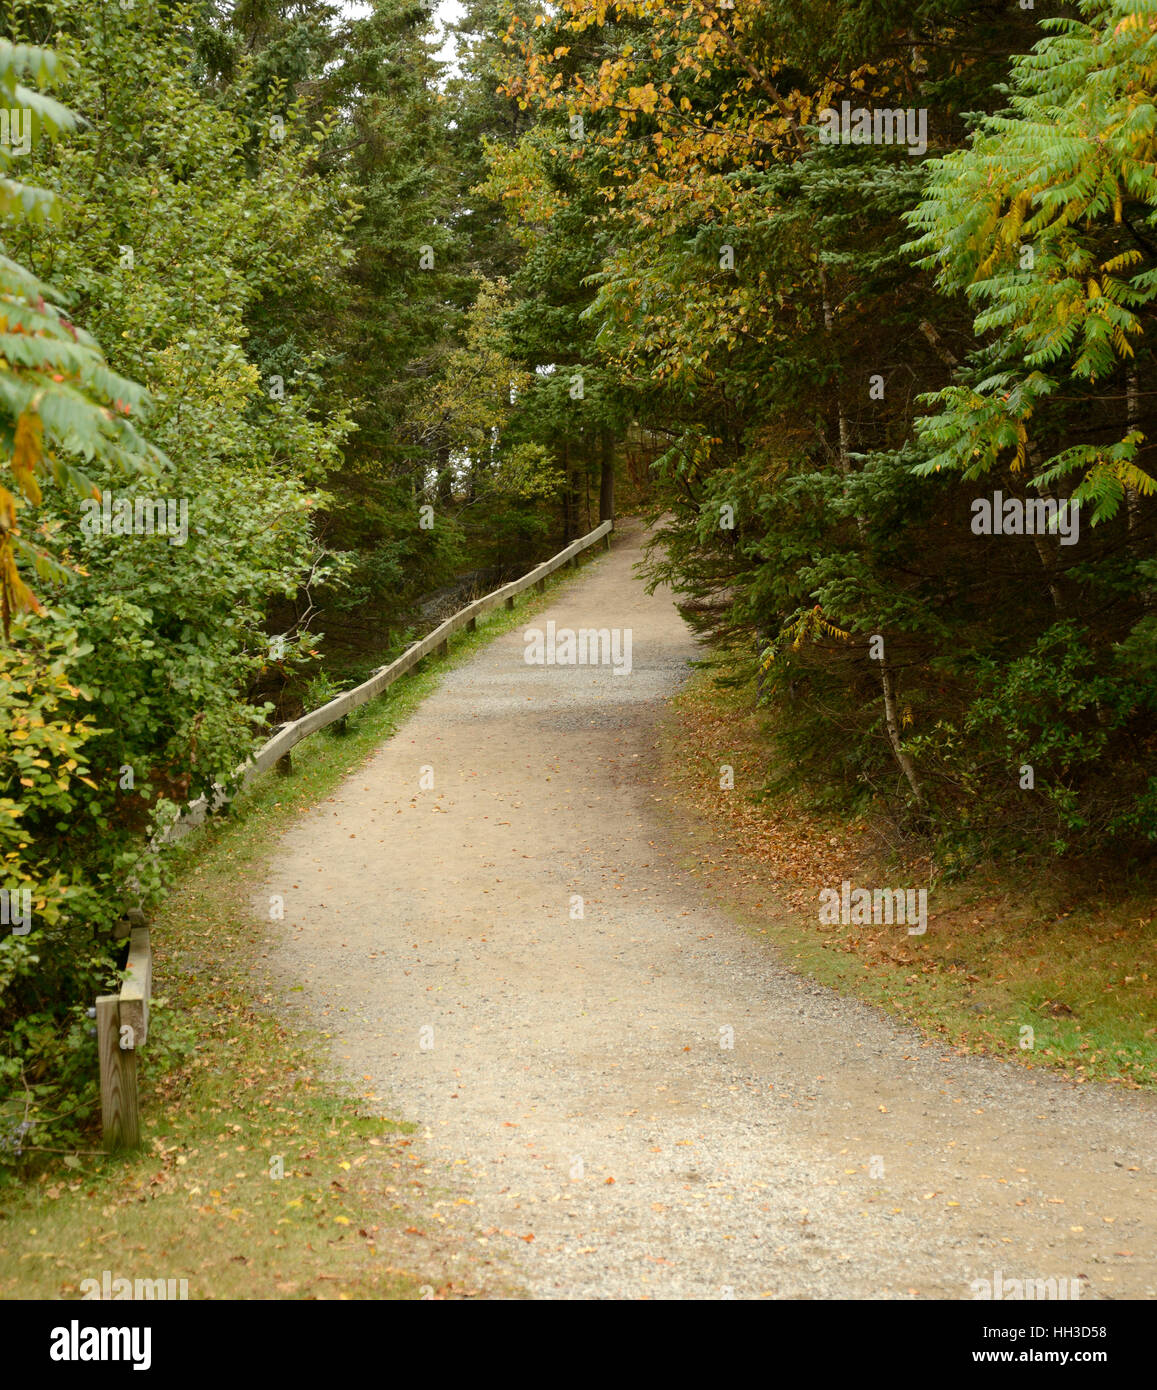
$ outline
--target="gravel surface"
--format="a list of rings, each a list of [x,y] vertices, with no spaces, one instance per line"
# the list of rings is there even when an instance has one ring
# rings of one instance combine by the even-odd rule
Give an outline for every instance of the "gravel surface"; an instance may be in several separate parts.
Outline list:
[[[943,1046],[791,973],[771,951],[707,903],[661,824],[654,773],[655,724],[698,650],[666,590],[648,598],[633,571],[641,536],[630,527],[528,626],[631,628],[633,669],[526,665],[522,626],[457,668],[339,793],[307,813],[283,840],[254,906],[265,917],[269,893],[284,894],[286,917],[272,963],[288,1006],[333,1036],[333,1063],[379,1095],[382,1112],[418,1121],[428,1166],[447,1193],[445,1243],[510,1270],[535,1298],[973,1298],[973,1279],[1080,1278],[1081,1299],[1157,1296],[1157,1097],[1071,1082],[988,1059],[945,1056]],[[434,787],[420,790],[421,769],[433,769]]]

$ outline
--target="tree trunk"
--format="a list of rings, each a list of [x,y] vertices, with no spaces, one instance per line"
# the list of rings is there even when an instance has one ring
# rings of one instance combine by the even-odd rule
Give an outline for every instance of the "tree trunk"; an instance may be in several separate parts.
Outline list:
[[[895,695],[895,683],[889,663],[886,658],[880,661],[880,671],[884,702],[886,731],[896,760],[908,783],[918,807],[922,812],[927,809],[923,791],[911,759],[903,750],[901,728]]]
[[[603,430],[601,436],[599,516],[600,523],[614,519],[614,440],[609,430]]]
[[[564,546],[576,538],[575,528],[573,479],[571,471],[569,441],[563,444],[562,471],[564,479],[563,498],[563,542]]]
[[[1032,539],[1043,569],[1053,605],[1059,617],[1064,617],[1065,603],[1056,571],[1056,556],[1043,535],[1034,533]],[[1039,449],[1034,441],[1028,440],[1026,455],[1034,476],[1040,473],[1042,464]],[[1057,500],[1045,489],[1038,487],[1036,490],[1039,497],[1045,500]]]
[[[453,472],[450,460],[450,451],[449,446],[442,446],[437,451],[437,500],[442,505],[449,505],[452,500]]]
[[[903,749],[895,692],[895,682],[886,655],[879,663],[887,735],[895,759],[909,786],[917,806],[922,813],[927,809],[926,799],[913,762]],[[838,422],[838,465],[843,476],[848,477],[851,471],[851,445],[850,432],[840,386],[836,384],[835,394]],[[829,296],[827,277],[821,263],[819,270],[825,331],[829,337],[833,335],[834,319]],[[864,517],[856,516],[857,527],[862,540],[866,543],[866,526]]]
[[[1136,366],[1129,368],[1127,375],[1127,426],[1129,433],[1138,429],[1141,416],[1139,384]],[[1141,506],[1140,495],[1135,487],[1126,486],[1125,491],[1128,533],[1132,535],[1140,526]]]

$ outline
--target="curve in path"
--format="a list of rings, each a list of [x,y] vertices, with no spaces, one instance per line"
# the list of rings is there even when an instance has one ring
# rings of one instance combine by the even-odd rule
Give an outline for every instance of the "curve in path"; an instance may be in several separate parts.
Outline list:
[[[973,1280],[1079,1278],[1081,1297],[1153,1297],[1157,1291],[1155,1224],[1157,1107],[1151,1095],[1113,1092],[986,1059],[943,1056],[943,1047],[796,975],[704,900],[656,817],[655,724],[697,650],[667,591],[647,596],[632,570],[642,537],[630,528],[526,627],[631,629],[631,668],[527,665],[523,627],[496,640],[451,673],[391,740],[283,839],[263,890],[285,895],[287,922],[274,964],[315,1022],[332,1034],[338,1063],[424,1129],[426,1152],[457,1202],[447,1238],[511,1263],[536,1297],[974,1297]],[[433,788],[419,789],[422,768],[433,770]]]

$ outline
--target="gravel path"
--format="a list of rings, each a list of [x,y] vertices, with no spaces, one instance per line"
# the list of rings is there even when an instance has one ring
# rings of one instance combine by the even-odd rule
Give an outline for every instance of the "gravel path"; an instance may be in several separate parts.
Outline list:
[[[944,1048],[789,972],[770,952],[706,902],[656,816],[655,723],[697,649],[665,590],[649,598],[632,572],[640,537],[629,529],[527,626],[631,628],[631,675],[596,666],[527,666],[521,626],[452,672],[390,741],[284,838],[254,907],[266,917],[269,892],[284,894],[286,918],[272,964],[293,1005],[332,1036],[335,1063],[380,1094],[383,1111],[419,1121],[429,1165],[449,1192],[445,1241],[505,1265],[533,1296],[551,1298],[971,1298],[973,1279],[1079,1277],[1082,1299],[1157,1296],[1157,1105],[1153,1096],[1075,1084],[994,1061],[944,1056]],[[433,769],[434,787],[420,789],[421,769]]]

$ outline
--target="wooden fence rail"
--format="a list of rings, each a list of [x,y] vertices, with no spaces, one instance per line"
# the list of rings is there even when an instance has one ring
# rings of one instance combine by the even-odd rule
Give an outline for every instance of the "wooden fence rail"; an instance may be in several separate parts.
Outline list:
[[[517,595],[534,586],[542,593],[547,576],[563,566],[577,563],[578,556],[602,539],[609,546],[613,522],[609,520],[527,574],[464,607],[360,685],[280,729],[235,775],[241,788],[277,764],[283,772],[290,769],[290,750],[303,739],[343,718],[385,690],[431,652],[447,653],[450,636],[461,630],[475,630],[478,617],[501,604],[512,610]],[[137,1084],[137,1049],[146,1042],[152,967],[148,928],[139,926],[132,929],[126,975],[119,993],[98,997],[95,1010],[100,1066],[104,1145],[109,1149],[139,1145],[139,1108]],[[203,821],[211,805],[204,796],[188,806],[183,816],[154,838],[153,848],[177,841]],[[216,786],[212,806],[216,810],[228,800],[224,787]]]
[[[370,676],[366,681],[283,727],[235,772],[240,788],[288,757],[292,748],[305,738],[339,720],[378,695],[435,650],[446,653],[450,636],[461,630],[475,628],[478,617],[501,604],[513,609],[515,596],[535,585],[542,591],[546,577],[564,565],[577,562],[578,555],[605,538],[608,546],[613,522],[608,520],[527,574],[464,607],[423,638],[411,645],[402,655]],[[181,818],[166,829],[160,839],[171,844],[202,823],[211,806],[208,798],[202,797],[189,804]],[[216,787],[211,808],[218,809],[229,799],[221,786]]]

